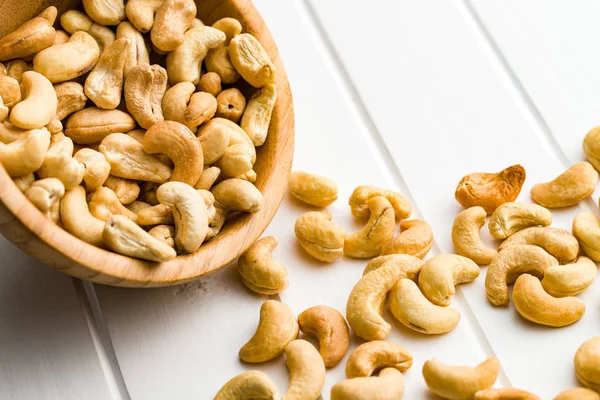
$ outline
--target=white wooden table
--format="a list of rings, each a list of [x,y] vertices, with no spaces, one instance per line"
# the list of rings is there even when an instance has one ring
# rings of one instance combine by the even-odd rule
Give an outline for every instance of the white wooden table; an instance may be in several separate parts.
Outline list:
[[[496,171],[517,162],[525,166],[528,177],[519,200],[530,201],[529,189],[537,182],[550,180],[572,163],[583,159],[580,142],[587,131],[600,123],[600,4],[593,0],[561,1],[555,0],[255,0],[279,46],[292,86],[296,110],[296,148],[294,168],[330,175],[340,185],[340,199],[328,209],[349,232],[360,228],[351,217],[346,200],[356,185],[369,184],[397,189],[412,200],[416,216],[431,223],[437,240],[429,256],[454,251],[449,234],[453,218],[460,209],[452,194],[459,179],[468,172]],[[241,284],[234,266],[184,286],[161,289],[135,290],[96,286],[66,277],[24,255],[6,240],[0,239],[0,399],[210,399],[231,376],[256,367],[268,373],[284,393],[288,381],[283,356],[267,364],[242,365],[236,353],[256,328],[259,308],[265,297],[254,295]],[[600,283],[579,297],[588,305],[586,315],[575,325],[560,329],[547,329],[524,322],[513,308],[493,308],[485,298],[483,269],[478,281],[460,287],[452,303],[463,314],[458,328],[446,335],[428,338],[396,325],[388,339],[404,344],[412,353],[416,363],[406,374],[406,399],[431,399],[420,373],[423,361],[437,356],[447,363],[473,365],[494,354],[500,358],[503,367],[496,385],[521,387],[549,400],[561,390],[577,385],[571,362],[578,346],[589,337],[600,334]],[[288,267],[291,285],[279,296],[297,314],[312,305],[327,304],[343,312],[349,292],[361,275],[365,261],[343,259],[331,265],[319,265],[299,251],[293,232],[294,221],[307,208],[287,197],[266,234],[276,236],[280,243],[274,255]],[[597,192],[590,201],[554,213],[554,225],[569,229],[576,213],[590,209],[598,214]],[[331,385],[344,378],[344,362],[328,372],[323,398],[328,399]]]

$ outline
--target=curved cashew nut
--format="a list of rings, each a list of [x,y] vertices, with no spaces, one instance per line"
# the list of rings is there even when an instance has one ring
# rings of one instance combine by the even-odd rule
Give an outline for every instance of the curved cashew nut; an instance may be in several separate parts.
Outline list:
[[[175,223],[173,212],[171,207],[162,204],[158,204],[153,206],[147,207],[137,212],[137,221],[139,225],[144,226],[149,226],[163,224],[171,225]]]
[[[157,9],[155,14],[151,32],[151,41],[158,49],[167,52],[173,51],[183,44],[185,40],[184,34],[191,26],[195,18],[197,11],[196,3],[192,0],[165,0],[161,6]]]
[[[270,360],[282,354],[287,345],[298,337],[299,327],[297,322],[289,306],[274,300],[267,300],[261,305],[259,323],[255,333],[251,339],[240,349],[239,354],[240,359],[246,362],[258,363]]]
[[[158,9],[164,2],[164,0],[128,0],[126,6],[126,11],[127,19],[142,33],[146,33],[150,31],[154,23],[155,14]]]
[[[49,219],[55,223],[58,223],[60,219],[59,206],[60,208],[60,201],[65,193],[65,188],[61,181],[55,178],[47,178],[33,182],[29,188],[25,192],[25,196]]]
[[[276,84],[270,83],[264,86],[253,95],[248,102],[241,120],[240,125],[252,140],[253,144],[257,147],[263,145],[266,140],[269,130],[272,114],[277,98]]]
[[[325,262],[332,262],[339,258],[343,255],[344,242],[346,234],[342,227],[332,221],[332,216],[326,212],[307,212],[300,217],[296,222],[295,227],[295,234],[299,244],[310,255],[318,260]]]
[[[534,245],[542,247],[550,254],[559,260],[559,264],[570,263],[575,261],[579,252],[579,244],[577,240],[572,234],[565,230],[559,228],[549,227],[530,227],[522,230],[512,235],[508,238],[500,245],[499,250],[501,251],[515,245]]]
[[[415,331],[427,334],[442,334],[450,331],[455,328],[459,321],[461,316],[457,310],[450,307],[441,307],[433,304],[423,295],[416,283],[409,279],[400,279],[392,288],[390,294],[390,308],[392,313],[397,320],[407,327]]]
[[[85,82],[85,93],[89,99],[95,103],[99,108],[106,109],[115,109],[119,105],[121,101],[124,77],[124,72],[125,64],[131,45],[128,39],[121,38],[115,41],[105,49],[98,61],[88,76]]]
[[[23,94],[23,100],[14,106],[10,115],[10,120],[13,125],[23,129],[38,129],[44,127],[53,119],[56,114],[57,108],[57,97],[54,88],[48,79],[43,75],[32,71],[28,71],[23,74],[23,80],[21,87]]]
[[[102,233],[104,229],[104,221],[97,219],[90,213],[86,199],[86,194],[85,189],[81,186],[76,186],[65,193],[60,205],[60,214],[63,227],[74,236],[84,241],[97,247],[105,247],[102,237]]]
[[[370,199],[368,203],[371,215],[366,225],[361,231],[347,236],[344,245],[344,253],[350,257],[359,258],[368,258],[380,254],[382,248],[393,236],[395,225],[394,209],[388,200],[385,197],[379,196]]]
[[[600,393],[600,335],[587,340],[579,347],[575,355],[574,362],[576,375],[579,381],[586,387]]]
[[[116,33],[116,38],[119,39],[123,38],[129,40],[130,45],[125,56],[124,75],[125,77],[132,69],[139,64],[148,64],[150,63],[148,50],[143,36],[130,22],[124,21],[118,25]]]
[[[600,394],[597,393],[589,389],[583,388],[573,388],[561,392],[552,400],[600,400]]]
[[[426,383],[430,390],[439,396],[448,399],[472,399],[478,391],[485,389],[491,388],[496,380],[500,369],[500,364],[497,357],[491,357],[474,367],[446,365],[436,358],[426,361],[423,367],[422,373]]]
[[[566,265],[551,266],[544,271],[544,276],[542,282],[542,286],[546,292],[555,297],[575,296],[581,293],[595,281],[597,273],[597,266],[593,261],[586,257],[581,256],[575,263]]]
[[[99,59],[100,51],[98,44],[92,36],[85,32],[80,31],[74,33],[70,38],[68,42],[60,45],[50,47],[37,53],[33,61],[33,69],[47,77],[53,83],[58,83],[68,81],[78,77],[90,71]]]
[[[305,203],[319,207],[325,207],[333,203],[338,197],[338,188],[336,183],[328,177],[311,174],[304,172],[296,171],[291,174],[289,185],[290,193],[299,200]]]
[[[489,247],[484,244],[480,237],[480,231],[486,221],[487,212],[482,207],[478,206],[474,206],[467,209],[458,214],[454,222],[452,229],[452,240],[454,245],[457,250],[458,254],[469,258],[478,264],[485,265],[490,264],[497,254],[496,250]]]
[[[141,211],[146,208],[152,207],[151,205],[142,201],[140,201],[136,200],[125,206],[129,209],[129,210],[136,213],[137,215]],[[139,214],[138,216],[138,222],[139,220]]]
[[[138,218],[137,214],[131,211],[121,204],[116,195],[112,190],[106,187],[101,187],[89,195],[88,201],[89,212],[95,217],[100,220],[105,221],[109,220],[112,215],[121,215],[126,217],[134,222],[137,222]]]
[[[82,31],[87,33],[95,39],[99,47],[100,54],[115,41],[115,33],[109,28],[103,25],[96,23],[83,12],[75,10],[69,10],[62,14],[60,19],[61,25],[69,34],[74,34],[75,32]],[[68,42],[69,36],[62,42],[64,43]],[[57,38],[58,36],[61,31],[57,31]]]
[[[257,293],[269,295],[274,295],[284,290],[288,284],[288,276],[287,271],[284,265],[272,258],[271,254],[277,245],[277,241],[274,237],[270,236],[260,239],[249,248],[238,260],[238,271],[242,281],[248,288]]]
[[[102,153],[88,148],[84,148],[75,153],[73,158],[84,166],[83,182],[85,187],[88,192],[94,191],[101,187],[108,178],[110,173],[111,166],[110,165]]]
[[[248,33],[238,35],[231,39],[228,49],[231,62],[240,75],[251,85],[258,88],[262,87],[268,83],[275,81],[276,69],[271,61],[269,56],[261,44],[255,37]]]
[[[128,180],[110,175],[105,181],[103,185],[113,190],[122,204],[127,205],[133,203],[138,197],[140,193],[140,187],[137,182]]]
[[[520,274],[527,273],[542,277],[545,271],[548,267],[558,265],[558,261],[544,250],[540,247],[528,245],[518,245],[499,252],[497,256],[488,268],[486,275],[485,284],[488,300],[495,306],[508,305],[509,301],[508,285],[514,283]]]
[[[479,266],[474,262],[468,258],[453,254],[437,255],[425,262],[420,272],[418,280],[418,284],[424,296],[435,305],[444,307],[450,305],[451,298],[455,293],[455,285],[470,282],[474,280],[479,276],[480,272]]]
[[[432,247],[434,238],[432,229],[428,223],[419,219],[401,221],[400,228],[401,233],[397,235],[384,245],[381,252],[382,255],[397,254],[406,254],[415,256],[419,258],[424,258]]]
[[[126,77],[124,87],[124,94],[126,106],[128,111],[135,119],[142,128],[149,129],[156,123],[164,120],[161,104],[167,88],[167,74],[165,69],[158,65],[139,64],[128,72]]]
[[[24,58],[29,57],[53,45],[56,33],[50,22],[42,17],[38,16],[26,22],[16,30],[0,40],[0,60],[1,62],[19,58]]]
[[[18,140],[23,139],[26,135],[28,131],[20,128],[16,127],[9,122],[5,121],[6,122],[0,123],[0,142],[5,144],[9,144]],[[48,128],[42,128],[43,131]]]
[[[84,109],[87,101],[87,97],[84,92],[84,87],[80,84],[76,82],[63,82],[65,83],[58,84],[54,86],[55,91],[58,101],[56,114],[55,118],[61,121],[68,116],[73,113]]]
[[[353,351],[348,359],[345,370],[347,378],[364,377],[370,377],[374,372],[384,368],[391,367],[396,369],[401,372],[407,371],[413,365],[413,357],[404,346],[392,342],[376,340],[361,344]]]
[[[28,131],[20,138],[7,144],[0,143],[0,162],[10,176],[14,178],[24,176],[36,171],[42,166],[50,144],[50,133],[46,128]]]
[[[474,400],[541,400],[538,396],[517,388],[491,388],[478,391],[475,395]]]
[[[16,178],[14,178],[13,181],[17,187],[18,187],[21,192],[25,193],[28,188],[35,182],[35,177],[33,173],[32,173]]]
[[[37,174],[42,178],[54,177],[60,179],[66,190],[68,190],[80,184],[83,179],[86,167],[73,157],[74,146],[72,140],[59,133],[51,137],[51,142],[43,163]]]
[[[203,169],[203,170],[197,183],[194,187],[196,189],[210,190],[218,179],[221,172],[218,167],[210,167]]]
[[[379,256],[370,261],[366,266],[363,272],[363,276],[389,263],[393,263],[399,265],[403,271],[403,277],[412,280],[416,282],[419,274],[424,264],[420,259],[414,256],[401,254],[392,254],[394,255]]]
[[[162,107],[165,119],[180,122],[189,128],[192,132],[196,131],[197,127],[214,116],[217,106],[217,101],[211,94],[204,92],[194,93],[196,89],[195,85],[189,82],[182,82],[175,85],[166,92],[162,101]]]
[[[174,240],[175,234],[175,228],[170,225],[158,225],[148,231],[149,234],[160,241],[166,244],[175,250],[175,244]]]
[[[585,304],[580,300],[572,296],[560,298],[556,298],[545,292],[539,278],[533,276],[528,274],[523,274],[516,280],[513,290],[513,301],[517,310],[521,316],[530,321],[539,324],[554,327],[561,327],[573,324],[579,320],[585,312]]]
[[[523,229],[534,226],[540,226],[544,227],[549,226],[552,222],[552,216],[550,211],[544,207],[536,204],[532,204],[513,202],[509,202],[498,207],[491,216],[488,226],[491,236],[497,239],[505,239],[517,232]]]
[[[548,208],[556,208],[572,206],[578,203],[591,195],[596,187],[598,179],[598,174],[592,165],[587,162],[581,162],[575,164],[553,180],[546,183],[539,183],[533,186],[531,190],[531,196],[534,202]]]
[[[573,222],[572,229],[573,234],[578,240],[586,255],[588,255],[593,261],[600,261],[600,220],[591,212],[582,212],[575,217]]]
[[[334,385],[331,391],[331,400],[363,400],[367,399],[388,400],[396,400],[402,398],[404,391],[404,379],[402,373],[394,368],[385,368],[379,372],[379,376],[353,378],[344,380]]]
[[[275,385],[269,377],[264,373],[260,371],[247,371],[236,376],[228,381],[219,391],[213,400],[250,400],[254,399],[275,400],[279,400],[279,394]]]
[[[228,49],[229,44],[232,38],[238,35],[242,32],[242,26],[240,22],[233,18],[222,18],[214,23],[212,27],[220,30],[226,34],[226,40],[224,44],[216,48],[209,51],[205,59],[205,66],[207,71],[218,74],[219,80],[226,84],[233,84],[241,77],[231,62]]]
[[[126,18],[124,0],[82,0],[86,14],[96,22],[103,25],[117,25]]]
[[[285,348],[286,364],[289,371],[289,383],[287,392],[283,396],[282,400],[315,400],[319,398],[325,382],[326,369],[323,361],[320,355],[312,344],[304,340],[298,339],[289,343]]]
[[[0,75],[0,96],[5,107],[12,108],[22,100],[22,94],[19,81],[13,77],[5,75]]]
[[[368,218],[370,215],[370,210],[368,204],[369,200],[374,197],[381,196],[385,197],[391,204],[395,213],[396,219],[405,219],[411,216],[412,211],[412,207],[409,201],[402,195],[396,192],[371,186],[358,186],[351,195],[348,202],[350,206],[352,215],[358,218]]]
[[[174,259],[177,255],[174,249],[166,244],[155,238],[145,231],[135,223],[129,219],[121,215],[112,215],[106,222],[103,229],[102,237],[107,246],[112,250],[120,254],[141,259],[158,262],[165,262]]]
[[[174,162],[174,168],[170,180],[182,182],[187,184],[193,187],[197,182],[202,172],[204,164],[202,148],[199,142],[193,133],[183,124],[173,121],[161,121],[153,125],[145,134],[143,140],[143,146],[145,151],[150,154],[165,154]]]
[[[331,368],[336,366],[344,357],[349,347],[350,337],[348,327],[344,318],[340,312],[326,305],[322,305],[309,308],[302,312],[298,317],[298,321],[300,329],[304,334],[316,337],[319,341],[319,352],[324,362],[325,368]]]

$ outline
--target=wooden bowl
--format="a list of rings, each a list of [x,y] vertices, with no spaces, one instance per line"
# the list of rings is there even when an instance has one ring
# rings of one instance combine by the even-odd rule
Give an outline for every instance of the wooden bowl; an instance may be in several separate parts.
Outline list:
[[[293,156],[294,134],[294,119],[292,98],[287,77],[275,44],[263,20],[250,0],[198,0],[198,16],[208,25],[223,17],[234,17],[242,23],[245,32],[251,33],[261,42],[276,66],[278,99],[274,110],[268,138],[265,144],[257,149],[257,161],[255,167],[258,177],[256,184],[264,196],[264,206],[260,212],[229,221],[217,237],[203,245],[197,253],[178,257],[174,260],[160,264],[129,258],[94,247],[78,239],[49,221],[25,198],[4,169],[0,165],[0,232],[23,251],[54,268],[72,276],[108,285],[131,287],[157,287],[182,283],[210,273],[229,264],[248,248],[259,237],[269,224],[278,208],[286,190]],[[0,37],[3,37],[52,4],[59,9],[59,14],[69,9],[82,7],[77,0],[22,0],[0,2]]]

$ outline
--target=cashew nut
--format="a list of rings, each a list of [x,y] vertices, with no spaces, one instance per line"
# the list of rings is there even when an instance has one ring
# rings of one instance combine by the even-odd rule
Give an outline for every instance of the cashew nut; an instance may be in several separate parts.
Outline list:
[[[154,23],[155,14],[158,9],[164,2],[164,0],[128,0],[126,6],[126,11],[127,19],[142,33],[146,33],[150,31]]]
[[[577,215],[574,219],[572,227],[573,235],[578,239],[580,244],[586,255],[595,261],[600,261],[600,220],[591,212],[584,212]]]
[[[381,255],[397,254],[405,254],[412,255],[421,259],[425,257],[433,245],[433,232],[429,224],[422,220],[414,219],[412,220],[406,220],[401,222],[400,227],[401,233],[397,235],[385,244],[382,248]]]
[[[240,75],[251,85],[258,88],[275,81],[276,70],[267,53],[261,44],[255,37],[248,33],[238,35],[231,39],[228,49],[231,62]]]
[[[592,390],[584,388],[573,388],[561,392],[552,400],[600,400],[600,395]]]
[[[137,214],[131,211],[121,204],[116,195],[112,190],[106,187],[100,187],[96,191],[89,195],[88,201],[89,212],[95,217],[103,221],[109,220],[112,215],[121,215],[126,217],[134,222],[137,222],[138,218]]]
[[[394,368],[385,368],[379,372],[379,376],[363,377],[348,379],[339,382],[332,387],[331,394],[331,400],[397,400],[402,398],[404,391],[404,379],[402,373]]]
[[[124,0],[82,0],[84,8],[88,16],[98,23],[104,25],[117,25],[126,18]]]
[[[194,132],[196,127],[209,120],[214,116],[217,105],[217,100],[211,94],[204,92],[193,93],[196,89],[193,83],[187,82],[182,82],[175,85],[166,92],[162,101],[162,107],[165,119],[179,122],[185,125]]]
[[[192,25],[197,12],[196,3],[192,0],[165,0],[156,11],[151,32],[151,42],[159,49],[166,52],[170,52],[175,50],[184,43],[185,39],[184,35]]]
[[[512,235],[508,238],[500,245],[499,250],[501,251],[515,245],[535,245],[544,248],[550,254],[558,259],[559,263],[563,264],[567,263],[571,263],[575,261],[579,252],[579,245],[577,239],[567,231],[559,228],[549,227],[530,227],[522,230]]]
[[[22,100],[22,96],[21,89],[19,83],[16,79],[6,75],[2,75],[0,78],[0,96],[2,99],[4,106],[8,108],[12,108]]]
[[[258,147],[265,143],[268,133],[272,114],[277,98],[277,93],[275,83],[269,83],[256,92],[249,100],[241,120],[240,125],[252,140],[254,145]]]
[[[99,108],[106,109],[115,109],[120,104],[123,86],[125,64],[129,51],[131,45],[128,39],[121,39],[117,40],[107,47],[88,76],[85,82],[85,93],[89,99],[95,103]]]
[[[478,391],[485,389],[491,388],[496,380],[500,369],[500,364],[497,357],[491,357],[474,367],[462,366],[454,366],[446,365],[436,358],[425,362],[422,371],[425,381],[430,390],[439,396],[445,399],[472,399]]]
[[[219,168],[215,167],[208,167],[203,170],[197,183],[195,186],[196,189],[210,190],[219,177],[221,172]]]
[[[364,377],[370,377],[374,372],[384,368],[391,367],[396,369],[401,372],[407,371],[413,365],[413,357],[404,346],[388,341],[375,340],[361,344],[351,354],[348,359],[345,370],[347,378]]]
[[[246,108],[246,99],[239,89],[235,88],[230,88],[220,92],[216,99],[217,101],[217,107],[216,116],[227,119],[233,122],[238,123],[242,117]],[[248,131],[246,132],[252,140],[252,137]]]
[[[86,167],[73,157],[73,152],[74,148],[72,140],[61,133],[52,136],[50,145],[43,163],[37,174],[42,178],[54,177],[60,179],[66,190],[68,190],[80,184],[83,179]]]
[[[267,400],[277,400],[280,398],[276,386],[266,374],[260,371],[247,371],[236,376],[228,381],[219,391],[213,400],[250,400],[254,399]]]
[[[424,296],[415,282],[409,279],[400,279],[392,288],[390,294],[390,309],[395,318],[409,329],[426,334],[442,334],[450,331],[456,327],[460,319],[460,314],[456,309],[449,307],[441,307],[433,304]],[[368,276],[376,272],[371,272]]]
[[[23,58],[31,56],[53,45],[55,38],[55,30],[50,22],[44,18],[38,16],[26,22],[20,27],[0,40],[0,61],[6,61],[18,58]]]
[[[349,199],[349,203],[351,210],[353,216],[359,218],[368,218],[370,214],[368,203],[371,198],[380,196],[384,197],[391,203],[397,220],[409,218],[412,211],[412,207],[409,201],[402,195],[396,192],[371,186],[359,186],[354,190]]]
[[[132,69],[139,64],[150,64],[149,55],[143,35],[128,21],[124,21],[118,25],[116,33],[116,38],[119,39],[123,38],[129,40],[130,45],[127,52],[124,68],[124,76],[127,76]]]
[[[65,135],[69,137],[75,142],[81,144],[88,144],[100,142],[111,134],[117,133],[128,132],[135,128],[135,120],[128,114],[117,109],[113,110],[105,110],[94,107],[88,107],[73,114],[68,120],[66,124]]]
[[[288,286],[288,276],[287,271],[284,265],[272,258],[272,253],[278,243],[274,237],[270,236],[257,240],[238,260],[238,269],[242,282],[250,289],[255,292],[260,294],[273,295],[282,291]]]
[[[129,210],[137,214],[144,209],[151,207],[153,207],[151,205],[142,201],[138,201],[136,200],[125,206],[129,209]],[[139,214],[138,216],[138,222],[139,220]]]
[[[290,193],[299,200],[305,203],[319,207],[325,207],[333,203],[338,197],[338,188],[336,183],[331,179],[326,177],[304,172],[296,171],[291,174],[289,183]]]
[[[395,225],[394,209],[388,200],[385,197],[379,196],[370,199],[368,203],[370,211],[370,217],[368,222],[362,230],[356,233],[347,236],[344,243],[344,253],[349,256],[355,258],[367,258],[379,255],[384,244],[388,242],[393,236]]]
[[[591,164],[598,170],[600,167],[600,127],[595,127],[587,133],[583,141],[583,151]]]
[[[475,206],[482,206],[488,214],[492,214],[496,208],[505,203],[515,201],[519,194],[526,177],[525,169],[520,165],[517,164],[509,167],[497,173],[475,173],[467,175],[460,180],[455,192],[455,199],[465,208],[469,208]]]
[[[21,59],[16,59],[9,62],[6,67],[6,75],[13,78],[17,80],[19,84],[22,82],[22,77],[23,73],[32,70],[32,65],[28,64],[28,63]]]
[[[491,388],[478,391],[475,395],[474,400],[541,400],[538,396],[517,388]]]
[[[125,102],[128,112],[132,115],[141,127],[145,129],[149,129],[156,123],[164,120],[161,104],[167,87],[167,74],[165,69],[158,65],[140,64],[130,70],[125,80],[124,91]]]
[[[140,194],[138,197],[145,202],[151,205],[155,205],[160,204],[156,198],[156,191],[160,185],[158,183],[148,182],[143,182],[140,189]]]
[[[498,306],[507,305],[509,301],[508,285],[514,283],[520,274],[527,273],[542,277],[545,271],[548,267],[558,265],[558,261],[541,247],[529,245],[516,245],[508,248],[499,252],[497,257],[493,261],[488,268],[486,275],[485,284],[488,300],[494,305]]]
[[[240,75],[235,68],[230,60],[228,48],[230,42],[232,38],[238,35],[242,32],[242,27],[239,21],[233,18],[222,18],[211,26],[224,32],[226,36],[226,41],[220,46],[209,51],[205,60],[205,66],[207,71],[218,74],[222,82],[226,84],[234,84],[240,77]]]
[[[20,177],[36,171],[42,166],[50,143],[50,133],[46,128],[27,131],[18,139],[7,144],[0,143],[0,162],[10,177]]]
[[[298,242],[306,252],[318,260],[326,262],[332,262],[339,258],[343,255],[344,242],[346,234],[342,227],[332,221],[332,216],[326,212],[307,212],[300,217],[296,222],[295,227],[295,232]]]
[[[480,273],[479,266],[474,262],[468,258],[453,254],[446,254],[436,256],[425,262],[420,272],[418,280],[418,284],[425,297],[435,305],[446,307],[450,304],[451,297],[455,294],[455,285],[463,283],[468,283],[476,279]]]
[[[209,73],[203,74],[198,85],[198,90],[200,91],[207,92],[211,94],[216,97],[219,95],[222,90],[221,83],[221,79],[219,75],[213,72],[207,72]]]
[[[572,206],[578,203],[591,195],[596,187],[598,180],[598,173],[590,163],[586,162],[581,162],[575,164],[553,180],[546,183],[539,183],[533,186],[531,190],[531,198],[537,203],[548,208],[556,208]]]
[[[122,204],[127,205],[133,203],[138,197],[140,193],[140,187],[137,182],[128,180],[111,175],[109,175],[105,181],[103,185],[113,190]]]
[[[597,268],[595,263],[588,258],[581,256],[575,263],[566,265],[551,266],[544,271],[544,276],[542,282],[542,286],[546,292],[555,297],[575,296],[581,293],[595,281],[597,273]]]
[[[173,214],[171,207],[161,204],[156,204],[158,205],[151,206],[138,211],[137,214],[138,218],[137,221],[139,225],[145,226],[149,226],[163,224],[171,225],[175,222]]]
[[[1,95],[0,98],[0,122],[4,122],[8,118],[9,112],[9,108],[4,105]]]
[[[491,216],[488,226],[491,236],[497,239],[505,239],[517,232],[523,229],[534,226],[540,226],[544,227],[549,226],[552,222],[552,216],[549,210],[536,204],[532,204],[513,202],[509,202],[498,207]]]
[[[309,308],[302,312],[298,317],[298,321],[300,329],[305,335],[314,336],[319,340],[319,351],[326,368],[331,368],[336,366],[344,357],[349,347],[350,337],[348,327],[344,318],[339,311],[323,304]]]
[[[84,166],[83,182],[85,187],[88,192],[94,191],[101,187],[107,179],[110,173],[111,166],[110,165],[102,153],[87,148],[83,148],[76,153],[73,158]]]
[[[183,119],[186,126],[196,127],[211,119],[215,114],[217,107],[217,101],[214,96],[209,93],[203,92],[199,92],[191,95],[189,103],[183,113]]]
[[[59,206],[60,208],[60,201],[65,193],[65,189],[61,181],[55,178],[47,178],[33,182],[29,188],[25,192],[25,196],[49,219],[55,223],[58,223],[60,219]]]
[[[175,249],[175,244],[174,240],[175,234],[175,228],[170,225],[157,225],[148,231],[149,234],[160,241]]]
[[[312,344],[304,340],[299,339],[291,341],[285,348],[286,363],[289,373],[289,382],[288,389],[281,400],[317,400],[320,396],[325,380],[326,371],[324,363],[320,355]]]
[[[82,31],[87,33],[95,39],[99,47],[100,54],[115,41],[115,33],[109,28],[103,25],[95,23],[93,20],[84,13],[76,10],[67,10],[60,18],[61,25],[68,33],[73,34],[78,31]],[[57,37],[58,35],[59,31],[57,31]],[[57,45],[56,41],[54,45]]]
[[[66,31],[60,30],[56,30],[55,40],[53,44],[55,46],[63,44],[68,42],[70,38],[70,36]]]
[[[376,257],[367,264],[363,272],[363,276],[389,263],[394,263],[399,265],[403,270],[403,277],[412,280],[416,282],[421,269],[424,264],[422,261],[414,256],[399,254],[395,254],[391,255],[388,255]]]
[[[21,85],[21,89],[23,94],[23,100],[13,107],[10,116],[10,122],[17,127],[24,129],[38,129],[44,127],[53,119],[56,114],[57,108],[57,97],[54,88],[48,79],[41,74],[31,71],[23,73],[23,81]]]
[[[579,347],[575,355],[574,362],[576,375],[579,381],[586,387],[600,393],[600,335],[587,340]]]
[[[490,264],[497,254],[496,250],[489,247],[484,244],[480,237],[480,231],[486,221],[486,212],[481,206],[474,206],[464,210],[457,215],[452,228],[452,240],[458,254],[469,258],[478,264],[485,265]]]
[[[239,351],[239,356],[242,361],[254,363],[258,363],[270,360],[282,354],[287,345],[298,337],[299,328],[298,324],[289,306],[274,300],[267,300],[262,305],[260,311],[260,318],[258,326],[253,336]]]
[[[515,307],[521,316],[530,321],[539,324],[554,327],[561,327],[573,324],[579,320],[585,312],[585,304],[580,300],[572,296],[560,298],[556,298],[545,292],[539,278],[527,274],[520,275],[514,284],[513,293],[513,300]]]
[[[84,93],[84,87],[80,84],[76,82],[65,82],[54,86],[55,91],[58,101],[57,106],[57,110],[55,118],[61,121],[68,116],[73,113],[84,109],[87,101],[87,97]]]
[[[100,50],[96,40],[86,32],[80,31],[74,33],[70,38],[68,42],[60,45],[50,47],[37,53],[33,61],[33,69],[47,77],[53,83],[58,83],[67,81],[78,77],[86,73],[92,69],[98,60],[100,55]]]
[[[65,193],[60,205],[60,214],[63,227],[74,236],[88,243],[98,247],[105,247],[102,237],[102,233],[104,229],[104,221],[97,219],[90,213],[86,199],[86,194],[85,189],[81,186],[76,186]]]
[[[224,210],[233,211],[241,211],[253,213],[259,212],[263,204],[263,198],[261,192],[250,182],[235,178],[231,178],[221,182],[212,188],[211,192],[214,196],[217,205]]]
[[[33,173],[32,173],[16,178],[14,178],[13,181],[18,188],[21,192],[25,193],[28,188],[35,182],[35,177]]]

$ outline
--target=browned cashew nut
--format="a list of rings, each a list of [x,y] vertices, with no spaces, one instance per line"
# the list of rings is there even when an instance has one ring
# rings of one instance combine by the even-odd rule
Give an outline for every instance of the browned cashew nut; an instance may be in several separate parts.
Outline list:
[[[221,93],[222,89],[221,83],[221,79],[219,75],[213,72],[207,72],[209,73],[203,74],[198,85],[198,90],[206,92],[211,94],[216,97]]]
[[[299,244],[306,252],[318,260],[325,262],[333,262],[343,255],[344,242],[346,234],[342,227],[332,221],[332,216],[326,212],[308,212],[299,217],[295,225],[295,233]]]
[[[41,17],[35,17],[24,24],[16,30],[0,40],[0,61],[6,61],[18,58],[25,58],[33,55],[53,45],[55,38],[55,30],[49,21]]]
[[[381,255],[398,254],[408,254],[423,259],[432,247],[434,238],[432,229],[428,223],[419,219],[401,221],[400,228],[401,233],[396,236],[385,244],[382,249]]]
[[[260,294],[273,295],[281,292],[288,286],[288,275],[286,267],[271,256],[278,243],[274,237],[270,236],[259,239],[238,259],[238,272],[243,283],[250,289],[255,292]]]
[[[572,206],[578,203],[591,195],[596,187],[598,180],[598,173],[590,163],[586,162],[581,162],[575,164],[553,180],[546,183],[539,183],[533,186],[531,190],[531,198],[537,203],[548,208],[556,208]]]
[[[388,341],[375,340],[361,344],[350,355],[347,362],[345,371],[347,378],[364,377],[368,377],[378,370],[389,367],[395,368],[402,373],[406,371],[413,365],[413,357],[404,346]]]
[[[16,79],[6,75],[0,75],[0,96],[2,99],[4,106],[8,108],[12,108],[14,106],[22,100],[22,95],[20,85]]]
[[[151,40],[154,46],[163,51],[168,52],[173,51],[184,42],[185,38],[184,34],[189,29],[193,22],[197,12],[196,3],[192,0],[165,0],[161,6],[157,9],[155,14],[151,32]]]
[[[312,307],[302,312],[298,317],[298,321],[300,329],[304,334],[316,337],[319,341],[319,351],[324,362],[326,368],[331,368],[336,366],[344,357],[349,347],[350,337],[348,327],[344,318],[339,311],[325,305],[321,305]]]
[[[128,112],[131,114],[142,128],[148,129],[156,123],[164,120],[161,104],[167,87],[167,74],[165,69],[158,65],[139,64],[130,71],[125,80],[124,91],[125,100]]]
[[[570,233],[563,229],[551,227],[530,227],[522,230],[514,234],[508,238],[500,245],[499,250],[501,251],[515,245],[535,245],[543,248],[558,260],[560,264],[567,264],[575,261],[579,252],[579,245],[577,239]]]
[[[218,117],[225,118],[233,122],[238,123],[240,120],[246,108],[246,99],[239,89],[235,88],[231,88],[221,91],[216,99],[217,101],[217,107],[216,116]]]

